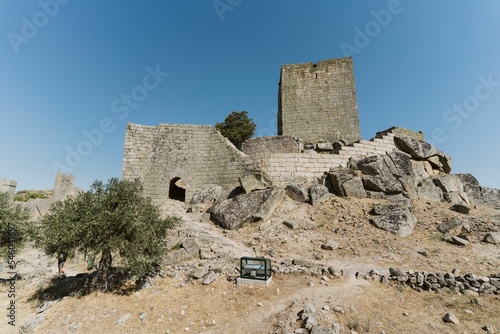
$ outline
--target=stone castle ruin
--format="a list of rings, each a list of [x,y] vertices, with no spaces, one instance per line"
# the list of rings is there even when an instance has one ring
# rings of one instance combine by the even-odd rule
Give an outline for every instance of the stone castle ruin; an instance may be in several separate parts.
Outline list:
[[[340,58],[320,61],[316,64],[310,63],[283,65],[281,70],[278,99],[278,135],[284,135],[299,138],[305,142],[324,140],[331,142],[342,141],[349,144],[361,139],[352,58]]]
[[[425,142],[423,133],[396,127],[379,132],[371,140],[361,140],[352,59],[342,58],[321,61],[317,64],[307,63],[282,66],[279,91],[278,136],[254,138],[244,141],[241,152],[215,129],[207,125],[161,124],[157,126],[146,126],[129,123],[126,131],[123,166],[123,179],[139,179],[144,183],[145,193],[157,203],[169,198],[198,204],[201,192],[213,202],[233,197],[239,190],[248,193],[256,189],[264,189],[271,185],[283,188],[295,185],[296,198],[313,201],[313,185],[320,185],[324,191],[344,196],[383,198],[399,195],[406,197],[449,202],[466,208],[472,203],[489,203],[500,208],[500,191],[480,186],[472,176],[451,176],[451,158]],[[300,195],[302,185],[311,188]],[[220,195],[220,189],[228,190]]]

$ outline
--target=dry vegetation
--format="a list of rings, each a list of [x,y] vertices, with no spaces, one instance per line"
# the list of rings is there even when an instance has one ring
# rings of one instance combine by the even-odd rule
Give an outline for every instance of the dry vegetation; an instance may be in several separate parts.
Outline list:
[[[374,200],[333,198],[317,207],[298,203],[286,198],[270,220],[247,226],[237,231],[224,231],[213,226],[199,214],[184,214],[185,207],[178,203],[170,203],[163,209],[183,215],[191,235],[198,229],[232,245],[243,253],[270,257],[276,265],[287,259],[301,259],[344,272],[342,277],[331,277],[327,282],[320,277],[300,274],[274,276],[272,285],[268,288],[237,286],[224,275],[210,285],[203,285],[194,279],[158,278],[152,287],[138,291],[130,289],[124,294],[107,294],[95,293],[82,297],[75,296],[65,297],[45,312],[46,318],[35,330],[40,333],[187,333],[266,333],[291,333],[300,326],[298,313],[308,304],[315,306],[320,323],[340,323],[343,334],[354,330],[359,333],[484,333],[483,326],[488,325],[500,332],[500,296],[481,296],[477,298],[479,304],[471,302],[472,297],[454,293],[416,292],[404,286],[386,285],[363,278],[363,274],[374,268],[385,274],[391,266],[406,270],[448,272],[455,268],[462,273],[487,274],[500,273],[500,246],[479,242],[485,229],[499,227],[500,213],[484,207],[474,208],[469,216],[474,216],[470,238],[474,241],[466,247],[460,247],[444,242],[436,228],[446,217],[467,217],[450,211],[448,205],[422,202],[415,203],[418,224],[413,234],[405,238],[396,237],[370,225],[368,218]],[[41,303],[37,300],[29,301],[38,287],[39,282],[29,277],[20,281],[18,287],[20,308],[17,321],[20,325],[35,314],[35,308]],[[33,250],[28,250],[20,257],[37,270],[37,275],[51,277],[56,271],[55,265]],[[69,264],[68,273],[72,275],[86,270],[83,261],[75,260]],[[339,242],[340,247],[332,251],[322,250],[320,245],[329,238]],[[455,314],[460,319],[460,324],[446,324],[442,319],[447,312]],[[292,229],[285,227],[283,221],[295,221],[300,228]],[[181,225],[173,234],[179,236],[185,234]],[[8,333],[6,323],[2,321],[0,331]],[[129,319],[119,325],[119,319],[128,315]],[[170,242],[174,244],[179,241],[174,238]],[[5,295],[5,285],[0,292]],[[1,308],[5,310],[3,298]]]

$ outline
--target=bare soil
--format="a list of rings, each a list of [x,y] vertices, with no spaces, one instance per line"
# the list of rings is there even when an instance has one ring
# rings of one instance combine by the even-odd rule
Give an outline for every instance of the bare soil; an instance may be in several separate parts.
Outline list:
[[[216,253],[228,251],[236,258],[243,255],[264,256],[272,259],[274,266],[290,259],[301,259],[325,268],[332,267],[343,274],[339,277],[328,276],[326,280],[320,276],[300,274],[274,275],[272,284],[268,287],[239,286],[227,278],[233,275],[222,275],[212,284],[204,285],[199,281],[180,276],[157,278],[152,287],[134,292],[132,281],[122,294],[94,293],[82,297],[68,296],[56,302],[46,311],[44,321],[35,329],[35,333],[259,333],[292,333],[302,325],[298,316],[307,304],[314,306],[320,322],[324,324],[340,323],[342,333],[426,333],[486,333],[481,327],[488,325],[500,333],[500,296],[480,296],[472,303],[473,297],[455,293],[416,292],[404,286],[387,285],[363,278],[365,273],[374,268],[385,275],[390,267],[417,271],[448,272],[456,268],[462,274],[486,275],[500,272],[500,246],[480,242],[485,232],[500,227],[500,212],[484,207],[475,207],[469,215],[454,213],[446,203],[414,202],[418,223],[413,234],[405,238],[398,237],[369,225],[369,212],[376,201],[368,199],[346,199],[334,197],[317,207],[285,199],[269,221],[254,223],[236,231],[225,231],[216,226],[201,214],[187,214],[185,204],[173,201],[166,203],[163,209],[166,214],[178,214],[185,222],[172,233],[169,243],[173,244],[187,236],[198,238]],[[32,297],[57,273],[55,260],[48,259],[35,249],[27,247],[19,256],[20,268],[25,271],[24,278],[16,282],[17,331],[7,325],[5,318],[0,323],[0,333],[17,333],[20,326],[35,315],[41,300]],[[471,243],[464,248],[444,242],[436,228],[444,220],[453,216],[472,221]],[[82,257],[69,261],[66,271],[69,277],[87,271]],[[1,284],[0,308],[6,311],[8,285]],[[447,324],[441,319],[448,311],[454,314],[461,320],[459,324]],[[332,238],[341,246],[333,251],[321,250],[321,245]],[[294,221],[298,229],[290,229],[284,225],[283,221]],[[193,260],[188,263],[195,267],[200,260]],[[129,316],[128,320],[118,321]]]

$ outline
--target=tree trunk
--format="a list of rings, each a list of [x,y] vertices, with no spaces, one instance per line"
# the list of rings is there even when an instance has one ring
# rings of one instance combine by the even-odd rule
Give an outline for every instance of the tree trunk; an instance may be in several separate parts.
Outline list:
[[[109,280],[110,273],[112,262],[112,256],[110,250],[103,250],[101,255],[101,259],[100,259],[97,277],[97,287],[101,290],[108,290]]]

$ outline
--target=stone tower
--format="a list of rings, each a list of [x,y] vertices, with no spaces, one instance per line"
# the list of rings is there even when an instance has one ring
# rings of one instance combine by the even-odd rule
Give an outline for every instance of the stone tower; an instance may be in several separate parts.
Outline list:
[[[346,58],[332,59],[320,61],[316,64],[310,63],[283,65],[281,70],[278,99],[278,135],[285,135],[299,138],[305,143],[325,140],[333,142],[341,140],[349,144],[361,139],[352,58]]]

